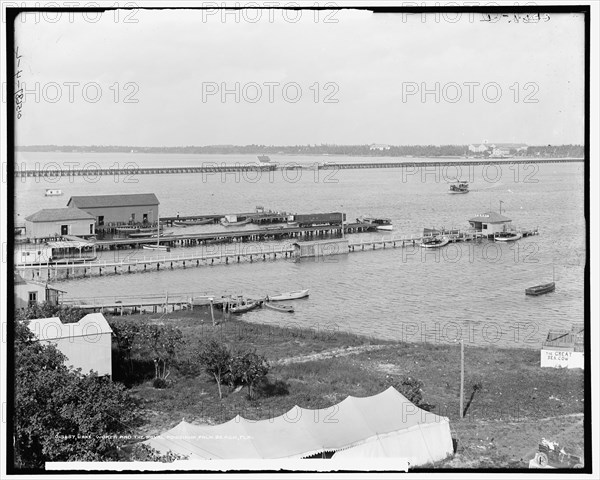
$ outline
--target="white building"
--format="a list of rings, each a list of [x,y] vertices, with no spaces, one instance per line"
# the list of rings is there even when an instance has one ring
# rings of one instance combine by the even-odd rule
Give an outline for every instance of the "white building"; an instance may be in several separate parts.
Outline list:
[[[95,235],[95,226],[96,220],[94,216],[82,210],[75,208],[57,208],[53,209],[43,209],[27,217],[25,227],[27,237],[32,239],[53,238],[57,238],[68,235],[83,237]]]
[[[16,309],[27,308],[36,304],[46,302],[55,305],[59,303],[60,295],[64,292],[49,285],[49,284],[37,281],[27,281],[16,272],[14,275],[14,304]]]
[[[376,150],[381,151],[390,150],[391,147],[389,145],[385,144],[374,144],[370,145],[370,150],[372,151]]]
[[[469,220],[471,227],[480,232],[490,235],[496,233],[508,231],[510,230],[510,224],[512,220],[496,212],[491,211],[476,216]]]
[[[67,357],[66,364],[76,369],[81,368],[81,374],[89,374],[91,369],[100,376],[112,374],[111,344],[112,336],[112,331],[104,316],[100,312],[87,315],[76,323],[69,323],[65,324],[57,317],[31,320],[28,326],[38,340],[46,344],[52,344]]]

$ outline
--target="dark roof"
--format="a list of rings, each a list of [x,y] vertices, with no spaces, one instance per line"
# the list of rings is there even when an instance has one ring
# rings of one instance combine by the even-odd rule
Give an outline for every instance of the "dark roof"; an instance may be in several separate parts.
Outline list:
[[[86,212],[76,208],[56,208],[54,209],[43,209],[25,218],[25,220],[32,222],[45,222],[69,220],[86,220],[90,219],[94,221],[95,217]]]
[[[145,194],[131,194],[109,195],[74,196],[72,196],[66,206],[79,208],[110,207],[135,206],[157,205],[160,204],[155,194],[147,193]]]
[[[474,222],[495,223],[509,222],[512,220],[500,214],[495,212],[489,212],[482,214],[478,215],[470,219],[469,222]]]

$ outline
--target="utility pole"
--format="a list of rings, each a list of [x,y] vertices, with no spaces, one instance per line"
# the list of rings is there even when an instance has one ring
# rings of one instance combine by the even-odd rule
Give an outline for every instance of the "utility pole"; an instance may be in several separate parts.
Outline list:
[[[464,340],[462,339],[460,340],[461,352],[461,367],[460,390],[460,404],[459,408],[460,408],[460,416],[461,420],[463,417],[463,410],[464,388]]]

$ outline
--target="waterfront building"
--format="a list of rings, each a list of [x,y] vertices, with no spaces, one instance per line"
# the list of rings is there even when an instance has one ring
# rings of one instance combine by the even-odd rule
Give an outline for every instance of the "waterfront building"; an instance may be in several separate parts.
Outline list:
[[[470,219],[469,222],[472,228],[485,234],[491,235],[497,233],[504,232],[510,229],[510,224],[512,220],[496,212],[491,211],[486,213],[480,214]]]
[[[385,144],[372,144],[369,149],[372,151],[377,150],[379,151],[390,150],[391,147],[389,145]]]
[[[151,193],[143,194],[98,195],[82,196],[72,196],[67,204],[68,207],[81,209],[93,216],[97,222],[97,226],[116,224],[155,223],[158,219],[158,213],[159,202],[155,194]]]
[[[81,368],[82,374],[89,374],[90,370],[96,371],[99,376],[112,375],[111,353],[112,331],[104,316],[100,313],[93,313],[85,316],[76,323],[64,323],[57,317],[30,320],[28,327],[37,340],[45,344],[52,344],[67,357],[64,363],[75,368]]]
[[[60,301],[60,295],[64,292],[46,283],[35,281],[27,281],[16,272],[14,275],[14,295],[15,309],[27,308],[39,303],[46,302],[53,305],[57,305]]]
[[[95,235],[95,216],[77,208],[55,208],[53,209],[42,209],[31,215],[26,218],[25,230],[27,238],[35,239],[52,238],[58,238],[68,235],[82,237],[91,236]]]

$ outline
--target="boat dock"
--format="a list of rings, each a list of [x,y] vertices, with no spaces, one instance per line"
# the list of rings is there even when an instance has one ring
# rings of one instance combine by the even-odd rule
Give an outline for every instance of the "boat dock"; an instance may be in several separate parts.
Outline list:
[[[48,169],[15,169],[14,177],[32,177],[37,178],[72,177],[83,176],[97,178],[101,176],[161,175],[166,174],[220,174],[240,172],[250,172],[253,176],[258,173],[271,172],[278,170],[289,170],[298,169],[303,170],[336,169],[395,168],[415,168],[424,166],[431,167],[464,166],[500,165],[523,164],[560,163],[571,163],[584,162],[584,159],[559,158],[555,159],[542,159],[532,158],[522,159],[512,158],[510,159],[479,159],[475,160],[459,159],[440,161],[420,161],[416,159],[409,161],[388,161],[358,162],[352,163],[348,162],[340,163],[336,162],[316,163],[305,165],[295,164],[292,159],[288,164],[274,164],[267,163],[255,164],[251,163],[226,165],[213,162],[206,162],[202,166],[188,167],[140,167],[135,165],[118,168]]]
[[[289,259],[295,261],[302,255],[294,245],[302,245],[302,241],[297,243],[278,246],[252,246],[231,251],[220,248],[215,253],[208,252],[186,255],[142,256],[133,254],[120,261],[108,262],[89,262],[54,264],[19,265],[14,268],[26,279],[41,281],[59,280],[116,274],[127,274],[171,270],[175,268],[192,268],[210,266],[283,260]],[[331,251],[326,254],[341,254],[380,249],[413,247],[419,245],[424,239],[431,238],[433,234],[393,236],[347,242],[347,252]],[[463,242],[493,239],[493,235],[481,232],[451,230],[455,233],[445,235],[452,242]],[[528,230],[519,230],[523,237],[538,235],[540,231],[536,228]],[[137,242],[142,240],[133,239]]]

